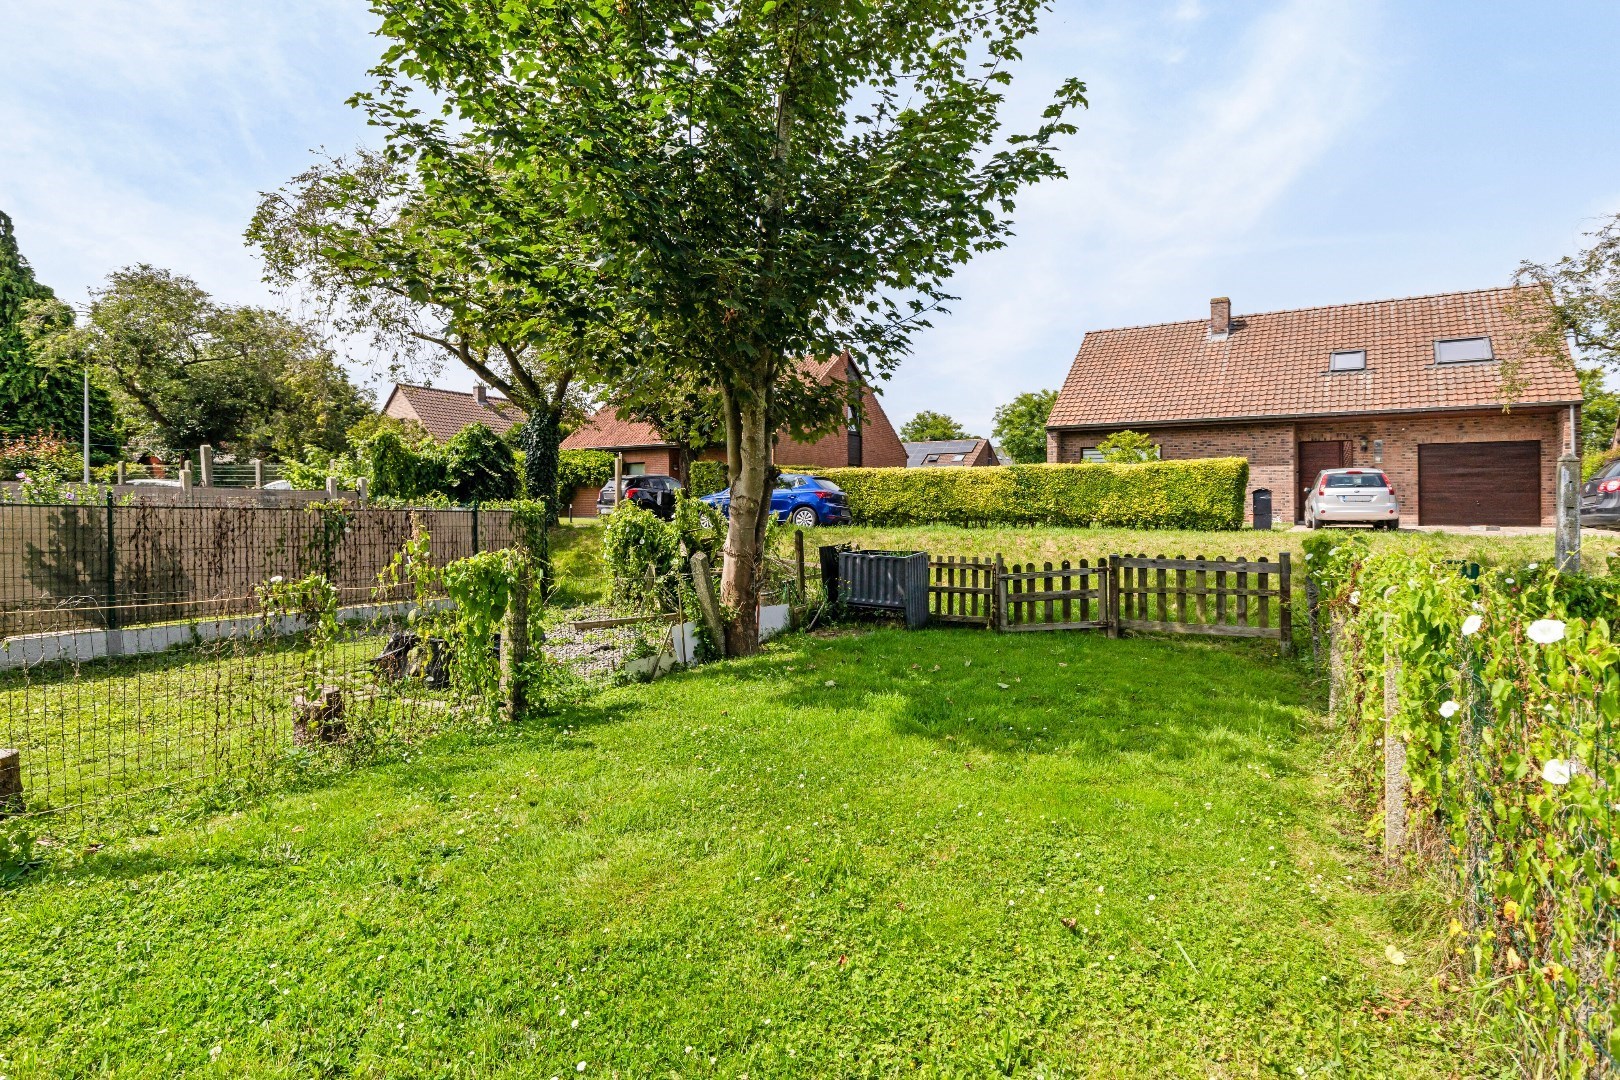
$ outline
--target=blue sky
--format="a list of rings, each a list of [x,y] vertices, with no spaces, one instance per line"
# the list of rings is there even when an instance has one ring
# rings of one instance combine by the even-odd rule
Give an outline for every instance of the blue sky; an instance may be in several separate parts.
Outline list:
[[[1037,114],[1051,88],[1071,73],[1089,82],[1091,105],[1062,154],[1071,176],[1025,195],[1016,239],[958,274],[954,312],[921,338],[883,394],[896,424],[922,407],[942,410],[986,434],[994,407],[1022,390],[1059,386],[1085,329],[1200,317],[1212,295],[1230,295],[1237,313],[1488,286],[1507,281],[1521,258],[1549,259],[1574,249],[1600,216],[1619,210],[1620,5],[1610,0],[1564,0],[1551,4],[1449,0],[1060,0],[1031,44],[1011,102],[1013,123]],[[312,147],[341,151],[369,138],[359,115],[344,105],[380,49],[365,5],[353,0],[80,0],[71,4],[0,0],[8,61],[0,67],[0,206],[15,217],[22,247],[45,281],[76,302],[112,268],[142,260],[189,274],[222,298],[244,303],[270,300],[240,236],[260,191],[276,187],[307,164]],[[468,386],[468,376],[446,369],[439,385]],[[357,371],[376,371],[360,347],[350,354]]]

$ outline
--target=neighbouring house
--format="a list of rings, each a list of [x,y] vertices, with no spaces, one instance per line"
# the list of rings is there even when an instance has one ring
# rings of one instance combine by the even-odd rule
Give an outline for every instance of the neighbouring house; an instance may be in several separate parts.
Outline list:
[[[525,412],[506,398],[490,394],[483,385],[476,386],[471,393],[397,383],[381,410],[386,416],[419,422],[440,444],[446,443],[464,428],[475,423],[482,423],[499,435],[527,419]]]
[[[987,439],[969,439],[915,441],[903,443],[907,456],[906,464],[907,468],[969,467],[998,466],[1001,462],[995,449]]]
[[[807,373],[820,384],[853,379],[861,382],[862,422],[812,442],[799,442],[785,432],[777,434],[775,460],[785,467],[829,468],[851,466],[904,467],[907,453],[871,387],[865,384],[847,353],[820,360],[805,361]],[[669,475],[686,482],[681,470],[681,447],[663,438],[651,424],[620,417],[612,407],[600,409],[562,442],[562,449],[595,449],[622,455],[625,475]],[[582,488],[572,494],[570,501],[572,516],[595,516],[598,490]],[[724,460],[724,447],[707,447],[698,449],[692,456],[701,460]]]
[[[1209,319],[1087,332],[1048,422],[1048,462],[1095,461],[1097,442],[1120,429],[1150,433],[1167,459],[1240,455],[1250,462],[1250,489],[1271,489],[1274,518],[1299,521],[1304,495],[1324,468],[1376,465],[1389,476],[1401,502],[1403,525],[1549,525],[1554,522],[1556,460],[1575,445],[1582,394],[1571,359],[1563,348],[1551,355],[1532,346],[1530,329],[1548,302],[1539,289],[1510,287],[1234,316],[1228,298],[1212,299]]]

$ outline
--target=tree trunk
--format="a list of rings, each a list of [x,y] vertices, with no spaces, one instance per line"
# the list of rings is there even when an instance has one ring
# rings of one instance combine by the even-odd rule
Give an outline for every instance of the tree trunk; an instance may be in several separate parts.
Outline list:
[[[735,416],[737,463],[731,481],[731,499],[721,586],[721,603],[726,607],[725,648],[727,656],[744,656],[757,652],[759,643],[757,603],[762,550],[769,511],[771,448],[767,414],[763,402],[757,399],[737,406]]]
[[[530,499],[545,501],[547,528],[557,524],[559,519],[558,469],[561,437],[560,428],[560,409],[536,409],[525,424],[521,434],[521,441],[524,451],[524,478],[526,493]],[[549,554],[549,544],[543,534],[539,550],[530,553],[536,564],[540,577],[541,596],[549,598],[555,585]]]

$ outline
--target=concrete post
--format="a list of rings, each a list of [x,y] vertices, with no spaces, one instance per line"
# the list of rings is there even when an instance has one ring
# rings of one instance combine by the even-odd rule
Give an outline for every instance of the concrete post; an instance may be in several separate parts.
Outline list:
[[[335,500],[338,495],[338,490],[337,486],[338,482],[336,477],[330,475],[326,477],[325,492],[328,500]]]
[[[1344,694],[1344,618],[1338,611],[1332,611],[1327,624],[1329,693],[1328,712],[1330,719],[1338,720]]]
[[[125,484],[127,479],[126,465],[123,461],[119,461],[116,465],[116,484],[121,486]]]
[[[1557,513],[1555,551],[1556,566],[1561,573],[1576,573],[1580,567],[1580,534],[1579,497],[1581,464],[1579,457],[1571,453],[1564,453],[1557,461]]]
[[[261,489],[264,487],[264,464],[262,459],[254,458],[250,460],[253,468],[253,475],[254,479],[253,484],[254,488]]]
[[[192,492],[194,480],[189,461],[182,465],[179,476],[181,482],[182,490],[187,493]]]
[[[363,477],[359,477],[356,481],[356,494],[357,502],[362,505],[366,503],[368,498],[369,484],[367,478]]]
[[[623,490],[623,472],[624,462],[622,453],[615,454],[613,499],[611,505],[615,509],[622,496]]]
[[[213,451],[211,445],[203,444],[199,449],[199,457],[201,477],[201,483],[203,487],[213,487]]]
[[[694,589],[700,612],[710,636],[719,651],[724,654],[724,631],[719,604],[715,594],[709,558],[703,551],[695,552],[690,560]]]
[[[1407,830],[1406,799],[1407,784],[1406,769],[1406,746],[1397,729],[1399,707],[1398,688],[1401,663],[1397,652],[1388,639],[1390,624],[1386,615],[1385,623],[1384,728],[1385,787],[1384,853],[1387,861],[1396,861],[1405,845]]]

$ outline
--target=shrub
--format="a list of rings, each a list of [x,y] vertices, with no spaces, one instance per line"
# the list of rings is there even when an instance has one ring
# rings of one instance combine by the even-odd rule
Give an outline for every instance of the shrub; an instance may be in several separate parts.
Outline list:
[[[485,425],[477,423],[467,426],[451,438],[444,451],[444,464],[449,493],[464,503],[473,503],[513,499],[519,496],[520,480],[512,448]]]
[[[1123,464],[1027,465],[983,468],[891,469],[849,468],[811,471],[836,483],[848,494],[855,525],[898,526],[941,523],[981,525],[1044,525],[1203,529],[1237,529],[1243,526],[1249,463],[1241,457]]]
[[[1161,459],[1160,447],[1152,441],[1151,436],[1139,432],[1124,430],[1113,434],[1099,442],[1097,448],[1104,462],[1119,464],[1139,463]]]
[[[690,463],[688,471],[687,494],[693,498],[699,498],[725,490],[728,486],[727,465],[723,462],[698,460]]]
[[[621,600],[663,600],[671,597],[680,573],[681,545],[679,528],[672,522],[665,522],[649,511],[625,500],[608,517],[601,541],[602,556],[612,578],[615,598]],[[646,596],[649,568],[654,582],[655,597]]]
[[[14,480],[21,473],[37,476],[47,475],[58,478],[73,478],[79,475],[81,465],[80,450],[52,434],[38,434],[0,442],[0,480]]]
[[[1620,460],[1620,449],[1607,449],[1599,451],[1590,451],[1583,455],[1582,462],[1582,481],[1588,480],[1614,461]]]
[[[363,446],[362,455],[368,466],[373,494],[384,497],[411,499],[445,492],[448,487],[448,478],[444,460],[432,444],[426,443],[414,448],[406,443],[395,430],[385,429],[369,439]]]
[[[557,478],[559,502],[566,505],[571,499],[575,491],[582,487],[598,490],[612,481],[615,456],[609,452],[596,450],[564,450],[559,453]]]

